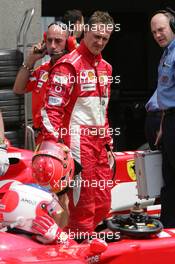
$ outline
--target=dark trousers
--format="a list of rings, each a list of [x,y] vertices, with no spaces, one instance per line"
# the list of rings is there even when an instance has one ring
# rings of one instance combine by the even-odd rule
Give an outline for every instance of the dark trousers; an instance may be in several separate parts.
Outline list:
[[[157,134],[158,130],[159,132],[161,117],[161,112],[155,111],[157,112],[148,112],[146,116],[145,125],[145,136],[149,144],[151,150],[156,150],[157,148],[158,147],[154,145],[156,140]]]
[[[165,113],[163,124],[162,148],[163,168],[162,166],[163,172],[163,176],[165,184],[161,191],[161,197],[160,195],[161,203],[161,220],[165,228],[166,227],[175,227],[175,111],[167,114]]]

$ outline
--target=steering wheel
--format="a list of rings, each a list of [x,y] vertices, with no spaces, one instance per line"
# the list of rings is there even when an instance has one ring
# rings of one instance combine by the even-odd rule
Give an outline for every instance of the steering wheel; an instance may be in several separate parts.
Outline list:
[[[137,237],[148,237],[151,235],[156,234],[162,231],[163,227],[162,223],[158,220],[150,216],[149,216],[141,210],[136,209],[130,211],[132,212],[128,215],[122,215],[114,216],[112,219],[106,220],[107,227],[111,230],[114,231],[120,231],[122,235],[123,234],[128,236]]]

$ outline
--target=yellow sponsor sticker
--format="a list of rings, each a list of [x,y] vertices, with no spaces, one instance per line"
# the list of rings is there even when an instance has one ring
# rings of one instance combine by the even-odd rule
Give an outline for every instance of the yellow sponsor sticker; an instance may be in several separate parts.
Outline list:
[[[94,70],[91,71],[90,69],[88,72],[88,79],[93,80],[94,80],[95,76],[95,74]]]
[[[48,72],[42,72],[42,73],[39,80],[45,82],[48,80]]]

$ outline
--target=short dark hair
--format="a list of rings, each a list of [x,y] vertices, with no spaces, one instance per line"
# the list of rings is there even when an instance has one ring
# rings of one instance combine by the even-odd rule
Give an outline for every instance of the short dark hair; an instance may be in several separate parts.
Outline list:
[[[82,10],[73,9],[71,10],[67,10],[64,15],[63,18],[63,22],[66,24],[74,24],[78,21],[82,21],[81,20],[83,16],[83,15],[81,11]]]
[[[64,30],[68,29],[67,28],[67,25],[61,21],[55,21],[53,22],[48,25],[48,30],[51,26],[56,25],[58,25],[60,27]]]
[[[111,24],[111,26],[112,24],[114,29],[114,21],[112,17],[110,16],[108,12],[100,11],[95,11],[91,16],[89,19],[87,24],[91,27],[92,26],[95,24],[99,23],[107,25]]]

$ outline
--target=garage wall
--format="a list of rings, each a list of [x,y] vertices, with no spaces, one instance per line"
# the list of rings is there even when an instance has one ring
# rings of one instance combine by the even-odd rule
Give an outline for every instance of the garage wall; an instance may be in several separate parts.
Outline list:
[[[10,48],[11,49],[16,48],[16,36],[19,25],[25,11],[30,8],[35,8],[35,13],[28,32],[28,39],[27,39],[29,43],[34,43],[40,40],[41,34],[41,0],[0,0],[0,49]]]

